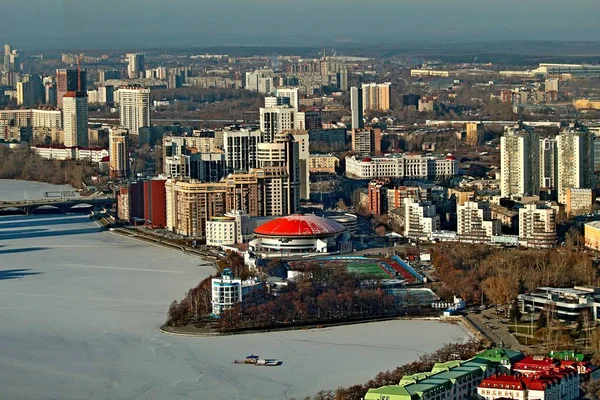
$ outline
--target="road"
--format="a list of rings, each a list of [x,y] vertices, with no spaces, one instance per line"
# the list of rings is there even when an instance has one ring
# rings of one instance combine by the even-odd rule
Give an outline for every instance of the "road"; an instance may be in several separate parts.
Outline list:
[[[516,338],[509,332],[508,325],[500,322],[498,315],[495,314],[495,308],[490,308],[479,314],[472,313],[467,316],[473,323],[493,341],[496,346],[501,347],[506,347],[515,350],[527,351],[528,347],[520,344]]]

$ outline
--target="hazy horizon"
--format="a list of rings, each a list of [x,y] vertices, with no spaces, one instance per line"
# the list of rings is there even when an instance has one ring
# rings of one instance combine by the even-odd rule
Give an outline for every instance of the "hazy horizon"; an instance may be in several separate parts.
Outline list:
[[[367,2],[354,0],[306,0],[302,1],[246,0],[197,1],[192,3],[188,0],[107,0],[100,2],[89,0],[0,0],[4,18],[0,28],[0,36],[5,42],[26,50],[33,49],[103,48],[107,49],[229,45],[236,46],[312,46],[377,43],[473,41],[534,40],[595,41],[600,35],[600,2],[596,0],[575,0],[569,3],[556,0],[490,0],[484,3],[474,0],[402,0],[371,0]]]

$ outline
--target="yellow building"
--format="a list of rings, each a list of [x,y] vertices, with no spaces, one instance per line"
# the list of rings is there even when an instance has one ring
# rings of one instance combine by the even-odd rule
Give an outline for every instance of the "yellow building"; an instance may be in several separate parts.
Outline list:
[[[484,138],[484,127],[482,123],[474,122],[470,122],[466,124],[466,140],[469,145],[476,146],[483,144]]]
[[[475,191],[469,190],[462,190],[450,188],[449,190],[448,188],[448,197],[452,197],[454,195],[455,197],[457,206],[461,206],[465,204],[467,202],[473,199],[475,195]]]
[[[309,156],[309,173],[327,173],[336,174],[336,168],[339,164],[339,159],[335,156],[331,154],[314,154]]]
[[[585,246],[591,249],[600,250],[600,221],[595,221],[584,224],[584,236]]]
[[[600,110],[600,98],[582,98],[580,99],[575,99],[573,103],[576,109],[578,110],[585,109],[589,109]]]
[[[570,188],[567,190],[566,201],[566,212],[569,217],[580,215],[587,214],[591,211],[593,203],[593,189],[586,189]]]

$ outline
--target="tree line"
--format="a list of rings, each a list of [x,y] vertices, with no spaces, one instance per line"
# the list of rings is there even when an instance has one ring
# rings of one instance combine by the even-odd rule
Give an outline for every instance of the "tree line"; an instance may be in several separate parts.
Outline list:
[[[41,157],[30,150],[18,149],[10,149],[0,147],[0,179],[16,179],[45,182],[53,184],[68,184],[76,188],[83,188],[83,184],[91,176],[97,173],[96,168],[89,163],[83,161],[69,160],[46,160]]]
[[[575,285],[598,285],[599,279],[597,266],[590,254],[582,252],[568,244],[565,248],[548,250],[524,250],[514,249],[510,250],[494,248],[484,245],[471,245],[441,244],[435,249],[432,259],[438,277],[443,284],[442,292],[459,295],[464,299],[476,302],[480,300],[482,293],[493,304],[509,305],[519,294],[534,291],[540,286],[571,287]]]
[[[396,303],[394,296],[389,294],[375,282],[367,287],[363,284],[365,277],[349,273],[343,266],[331,265],[319,265],[315,263],[307,263],[298,278],[292,281],[275,296],[267,294],[267,301],[261,304],[243,308],[239,305],[223,313],[219,320],[219,329],[224,332],[245,329],[257,329],[291,325],[344,321],[365,318],[393,316],[410,311],[407,307]]]

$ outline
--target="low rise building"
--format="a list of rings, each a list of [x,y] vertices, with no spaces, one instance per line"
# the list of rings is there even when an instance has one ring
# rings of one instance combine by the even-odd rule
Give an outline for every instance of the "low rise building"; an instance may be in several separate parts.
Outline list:
[[[584,224],[584,236],[585,246],[591,249],[596,250],[600,250],[600,221],[592,221]]]
[[[226,268],[223,272],[221,277],[212,279],[212,316],[219,317],[223,311],[233,308],[237,303],[244,307],[259,304],[265,300],[265,284],[256,278],[247,280],[243,280],[235,277],[230,269]]]
[[[512,364],[524,357],[522,353],[504,349],[492,349],[483,352],[479,355],[466,361],[457,360],[444,363],[436,363],[430,372],[427,372],[404,376],[398,385],[393,385],[369,389],[364,399],[367,400],[460,400],[473,398],[477,393],[477,387],[483,380],[501,372],[510,371]]]
[[[594,189],[589,189],[569,188],[566,192],[566,212],[568,217],[587,214],[592,210],[592,206],[594,201]]]
[[[339,165],[339,158],[338,158],[332,154],[311,154],[308,160],[309,172],[312,173],[323,173],[334,174],[336,173],[336,169]]]
[[[410,154],[409,155],[374,157],[346,157],[346,175],[351,178],[356,179],[397,178],[411,178],[435,180],[439,180],[454,177],[458,172],[458,162],[453,156],[449,155],[444,158]]]
[[[589,314],[590,318],[595,321],[599,319],[600,315],[600,288],[588,286],[576,286],[572,288],[539,287],[536,292],[521,294],[518,298],[522,312],[541,312],[547,305],[553,307],[555,318],[564,321],[577,321],[584,312]]]
[[[272,220],[254,229],[255,239],[250,241],[249,246],[250,251],[268,258],[283,257],[291,257],[303,255],[330,253],[337,253],[352,250],[348,229],[334,220],[314,215],[304,215],[296,214]]]
[[[108,157],[109,153],[108,149],[98,148],[73,147],[57,146],[50,146],[41,145],[37,146],[32,146],[31,149],[32,150],[41,157],[48,160],[74,160],[87,161],[95,163],[99,163],[104,157]]]

